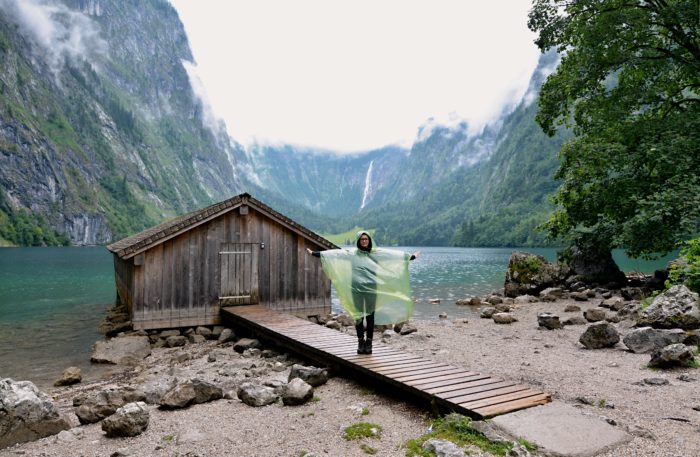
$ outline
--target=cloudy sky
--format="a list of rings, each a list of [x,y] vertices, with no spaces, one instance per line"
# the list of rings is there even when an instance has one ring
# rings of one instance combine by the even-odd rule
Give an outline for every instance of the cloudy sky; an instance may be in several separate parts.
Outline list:
[[[253,141],[294,144],[348,152],[368,150],[390,144],[411,145],[419,128],[431,118],[438,122],[452,124],[465,119],[474,131],[523,95],[540,53],[533,43],[534,35],[526,27],[529,0],[472,1],[468,0],[360,0],[346,1],[324,0],[171,0],[186,28],[196,63],[195,71],[201,80],[216,115],[224,119],[232,136],[245,145]]]

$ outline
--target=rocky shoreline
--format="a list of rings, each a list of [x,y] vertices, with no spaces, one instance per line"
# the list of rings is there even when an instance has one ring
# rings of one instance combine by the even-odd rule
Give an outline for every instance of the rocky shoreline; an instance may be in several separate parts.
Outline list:
[[[341,378],[278,348],[246,337],[223,327],[201,327],[188,329],[122,332],[96,345],[93,360],[116,362],[118,368],[106,379],[82,383],[74,369],[38,403],[51,404],[66,423],[47,429],[47,438],[25,435],[23,441],[0,450],[0,456],[143,456],[147,455],[360,456],[376,451],[377,455],[403,456],[406,442],[424,435],[430,423],[430,412],[350,379]],[[595,287],[574,281],[564,287],[545,287],[534,295],[493,294],[457,301],[457,305],[478,308],[481,319],[452,319],[447,314],[436,320],[418,320],[392,328],[378,329],[383,342],[401,350],[531,386],[550,393],[555,401],[563,402],[630,434],[630,442],[601,454],[605,457],[700,455],[700,384],[696,358],[700,324],[697,296],[680,285],[648,300],[639,300],[646,292],[640,287],[639,299],[634,289]],[[345,439],[346,427],[363,422],[381,425],[381,434],[359,440]],[[343,315],[315,317],[317,323],[352,335],[352,320]],[[473,456],[492,455],[472,447]],[[517,437],[495,436],[506,441]],[[528,455],[525,449],[514,455]]]

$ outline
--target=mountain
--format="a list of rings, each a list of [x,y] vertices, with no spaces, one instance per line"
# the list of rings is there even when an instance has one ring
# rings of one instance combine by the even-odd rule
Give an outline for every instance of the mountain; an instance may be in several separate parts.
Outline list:
[[[35,0],[0,0],[0,238],[15,244],[52,244],[69,241],[75,244],[103,244],[137,231],[167,218],[237,194],[243,188],[233,160],[240,146],[228,138],[224,124],[214,122],[196,91],[193,59],[184,29],[173,7],[166,0],[71,0],[50,2]]]
[[[449,127],[430,121],[419,128],[415,142],[409,150],[392,147],[351,156],[344,156],[325,151],[315,151],[287,145],[275,146],[253,145],[239,163],[249,163],[252,171],[245,176],[258,176],[257,183],[273,193],[326,216],[310,220],[310,226],[320,231],[341,232],[358,225],[377,229],[375,236],[384,244],[419,245],[507,246],[542,245],[547,241],[535,228],[546,220],[551,209],[547,198],[558,186],[553,176],[558,166],[557,152],[569,134],[563,130],[553,138],[547,137],[535,122],[537,93],[545,78],[558,65],[558,55],[553,51],[542,55],[523,98],[517,105],[504,108],[503,115],[474,135],[465,122]]]
[[[557,63],[556,53],[543,55],[525,98],[516,106],[507,107],[499,118],[475,134],[465,122],[451,127],[430,121],[419,128],[411,149],[389,146],[348,156],[299,146],[256,144],[245,148],[227,135],[226,126],[213,115],[202,90],[185,31],[174,8],[165,0],[0,0],[0,245],[105,244],[167,219],[246,191],[317,232],[343,232],[358,225],[376,229],[375,235],[382,244],[479,246],[541,244],[544,238],[532,229],[545,220],[550,209],[547,197],[556,187],[557,152],[568,132],[548,139],[535,122],[537,92],[545,76]]]

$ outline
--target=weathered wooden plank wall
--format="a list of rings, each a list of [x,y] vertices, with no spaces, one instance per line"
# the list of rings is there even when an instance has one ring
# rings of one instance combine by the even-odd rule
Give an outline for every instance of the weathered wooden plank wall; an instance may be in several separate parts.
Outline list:
[[[300,315],[310,315],[328,312],[330,308],[330,283],[320,267],[320,260],[307,255],[306,248],[319,249],[317,245],[300,234],[248,206],[246,215],[236,209],[148,249],[138,256],[124,260],[115,257],[115,273],[118,292],[122,300],[130,309],[135,328],[161,328],[219,324],[220,320],[220,299],[222,288],[231,289],[227,275],[232,269],[240,274],[233,279],[237,282],[232,290],[242,290],[246,284],[252,284],[250,299],[272,309],[288,311]],[[221,256],[222,249],[241,243],[251,243],[249,255]]]

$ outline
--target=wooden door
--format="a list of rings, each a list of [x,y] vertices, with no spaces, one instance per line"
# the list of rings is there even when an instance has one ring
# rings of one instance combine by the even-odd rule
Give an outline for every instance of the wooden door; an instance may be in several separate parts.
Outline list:
[[[224,305],[232,305],[255,304],[259,303],[258,268],[258,260],[261,243],[222,243],[219,254],[220,260],[220,285],[219,304]]]

